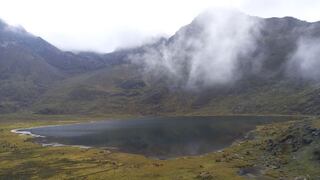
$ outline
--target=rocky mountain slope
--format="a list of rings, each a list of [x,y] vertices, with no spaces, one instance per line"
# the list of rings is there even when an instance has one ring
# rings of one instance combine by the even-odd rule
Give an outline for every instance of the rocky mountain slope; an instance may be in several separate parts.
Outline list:
[[[94,53],[81,53],[77,54],[70,52],[65,52],[60,50],[44,40],[29,33],[21,27],[14,27],[9,25],[2,21],[0,21],[0,113],[5,113],[17,111],[30,107],[33,103],[37,101],[42,94],[55,85],[52,85],[65,79],[80,75],[81,74],[114,65],[122,61],[121,53],[107,54],[102,55]]]
[[[320,114],[318,66],[320,67],[318,42],[320,37],[320,22],[310,23],[290,17],[265,19],[237,13],[216,13],[208,12],[198,16],[191,24],[181,28],[176,34],[167,39],[162,39],[154,43],[130,49],[126,49],[107,54],[100,54],[89,52],[74,53],[61,51],[42,39],[34,36],[19,28],[0,22],[0,113],[6,113],[22,111],[44,114],[176,114]]]

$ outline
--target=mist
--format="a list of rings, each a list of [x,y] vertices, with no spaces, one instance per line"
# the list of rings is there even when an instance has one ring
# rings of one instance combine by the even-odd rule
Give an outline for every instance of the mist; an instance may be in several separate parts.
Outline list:
[[[196,89],[200,87],[209,87],[230,84],[241,78],[242,73],[240,69],[241,59],[248,56],[253,53],[256,47],[255,41],[259,34],[260,24],[257,18],[249,16],[237,11],[221,9],[215,9],[200,14],[191,24],[180,29],[173,38],[163,42],[155,48],[151,47],[145,48],[146,54],[130,57],[136,62],[143,62],[145,75],[150,78],[164,79],[168,80],[170,85],[181,86],[190,89]]]
[[[320,58],[319,60],[320,54],[320,39],[318,38],[314,39],[310,38],[303,37],[305,38],[300,38],[297,43],[297,48],[291,56],[289,60],[287,71],[292,76],[298,77],[309,80],[320,80]]]

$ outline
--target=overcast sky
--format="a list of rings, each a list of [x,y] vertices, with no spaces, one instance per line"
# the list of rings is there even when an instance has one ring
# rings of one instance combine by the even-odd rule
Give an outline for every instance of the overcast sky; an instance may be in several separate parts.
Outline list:
[[[150,39],[163,35],[170,36],[182,26],[190,23],[195,16],[208,9],[218,7],[225,7],[237,9],[248,14],[263,17],[274,17],[293,16],[303,20],[311,21],[316,21],[320,20],[320,0],[222,0],[182,0],[0,0],[0,18],[13,25],[21,25],[28,31],[45,39],[60,48],[67,50],[90,50],[102,52],[109,52],[119,47],[138,45]]]

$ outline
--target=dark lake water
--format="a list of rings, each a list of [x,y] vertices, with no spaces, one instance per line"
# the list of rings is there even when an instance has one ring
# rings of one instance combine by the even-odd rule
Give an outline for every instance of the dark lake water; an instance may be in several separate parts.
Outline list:
[[[54,126],[34,128],[25,130],[37,135],[46,136],[42,138],[36,138],[37,141],[43,143],[57,143],[69,145],[78,145],[108,148],[114,148],[120,151],[125,152],[145,155],[149,157],[153,157],[162,159],[190,155],[198,155],[222,149],[232,144],[235,140],[240,139],[248,132],[253,129],[258,125],[274,122],[283,121],[290,119],[289,117],[275,117],[259,116],[255,117],[251,116],[232,116],[220,117],[155,117],[125,120],[111,120],[70,125]]]

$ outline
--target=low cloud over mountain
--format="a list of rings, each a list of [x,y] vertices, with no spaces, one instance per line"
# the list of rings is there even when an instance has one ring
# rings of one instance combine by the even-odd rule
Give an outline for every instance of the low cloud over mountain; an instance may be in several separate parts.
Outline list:
[[[216,10],[203,13],[193,20],[191,24],[183,27],[170,38],[161,38],[154,42],[137,47],[119,50],[108,54],[102,54],[91,52],[83,52],[75,53],[62,51],[40,38],[30,34],[23,29],[11,27],[2,22],[0,26],[0,101],[0,112],[14,112],[24,110],[45,114],[94,113],[121,113],[125,112],[130,114],[179,113],[187,112],[216,114],[221,113],[252,113],[319,114],[319,77],[320,72],[318,56],[319,52],[320,26],[318,22],[314,23],[305,22],[291,17],[279,18],[261,18],[246,15],[242,13],[228,10]]]

